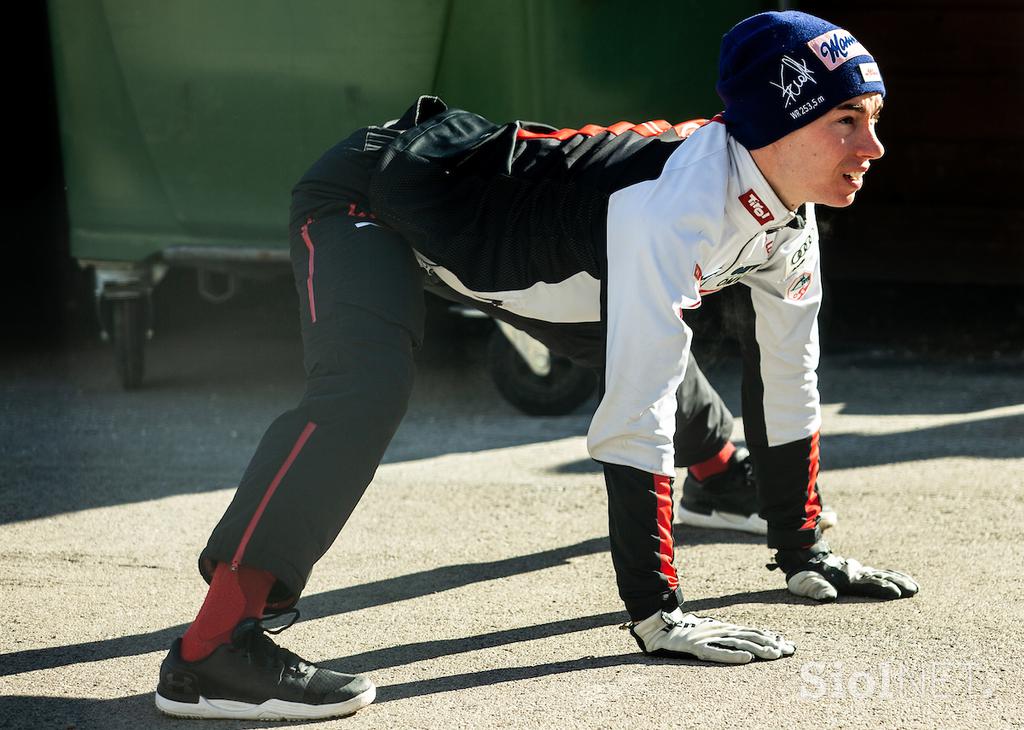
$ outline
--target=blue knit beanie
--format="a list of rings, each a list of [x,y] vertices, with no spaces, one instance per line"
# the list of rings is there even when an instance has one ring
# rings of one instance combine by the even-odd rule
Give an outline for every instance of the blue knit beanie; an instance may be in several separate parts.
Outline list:
[[[724,118],[730,133],[748,149],[760,148],[813,121],[844,101],[862,94],[876,92],[885,95],[885,88],[874,58],[849,32],[815,16],[796,11],[760,13],[739,23],[723,36],[720,59],[719,81],[716,88],[725,105]]]

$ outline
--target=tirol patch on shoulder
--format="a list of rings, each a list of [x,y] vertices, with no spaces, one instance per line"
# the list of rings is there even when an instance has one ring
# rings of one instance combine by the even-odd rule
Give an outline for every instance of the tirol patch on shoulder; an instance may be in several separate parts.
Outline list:
[[[787,298],[794,300],[800,300],[804,298],[810,286],[812,279],[812,272],[802,272],[789,287],[787,291]]]
[[[749,190],[740,195],[738,199],[752,216],[761,224],[765,224],[775,219],[773,215],[768,207],[752,189]]]
[[[856,40],[848,31],[838,28],[826,32],[807,42],[808,47],[829,71],[833,71],[847,61],[858,56],[870,55],[863,45]]]

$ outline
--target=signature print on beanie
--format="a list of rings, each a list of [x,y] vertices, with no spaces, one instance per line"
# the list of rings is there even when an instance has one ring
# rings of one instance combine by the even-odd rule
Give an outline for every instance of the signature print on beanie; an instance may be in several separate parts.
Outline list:
[[[781,90],[784,102],[784,108],[788,108],[802,92],[804,86],[808,81],[815,84],[814,73],[809,69],[806,61],[800,61],[784,55],[782,58],[779,70],[779,84],[772,81],[768,82]]]

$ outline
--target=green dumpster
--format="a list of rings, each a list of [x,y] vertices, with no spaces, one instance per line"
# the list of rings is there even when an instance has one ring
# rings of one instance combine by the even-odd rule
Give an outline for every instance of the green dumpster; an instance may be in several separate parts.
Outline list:
[[[171,265],[198,268],[201,292],[214,299],[230,295],[232,286],[215,290],[208,272],[244,277],[287,262],[287,212],[290,186],[322,151],[356,127],[395,117],[420,93],[437,93],[454,106],[469,108],[497,120],[532,119],[563,126],[661,118],[676,121],[715,113],[719,105],[713,89],[720,35],[740,19],[767,6],[755,2],[659,4],[646,11],[605,0],[211,0],[49,0],[49,11],[69,212],[71,256],[95,271],[97,306],[104,334],[112,337],[122,382],[132,388],[142,381],[144,339],[151,334],[151,292]]]

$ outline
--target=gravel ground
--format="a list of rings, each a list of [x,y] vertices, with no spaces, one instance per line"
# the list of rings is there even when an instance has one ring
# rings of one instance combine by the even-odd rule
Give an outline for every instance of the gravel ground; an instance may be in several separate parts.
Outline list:
[[[920,727],[1021,727],[1024,652],[1016,642],[1024,614],[1020,567],[1024,562],[1024,395],[1021,359],[853,349],[825,357],[821,371],[825,416],[823,490],[841,518],[829,538],[836,550],[872,565],[905,569],[922,583],[918,597],[886,604],[850,598],[825,606],[786,594],[780,575],[763,569],[771,554],[755,536],[677,527],[677,559],[690,611],[780,630],[799,646],[792,659],[733,667],[643,657],[625,631],[608,553],[604,491],[599,471],[586,457],[585,433],[594,402],[563,418],[529,418],[500,400],[483,370],[483,337],[447,320],[433,326],[410,411],[372,485],[331,552],[318,565],[301,604],[303,619],[281,637],[283,645],[342,672],[369,672],[379,687],[377,702],[350,718],[315,724],[319,727],[609,727]],[[150,346],[146,388],[133,394],[119,391],[106,349],[87,340],[8,356],[0,366],[0,602],[8,629],[0,635],[0,728],[185,728],[211,725],[160,717],[151,700],[158,667],[168,645],[194,615],[205,591],[193,563],[266,424],[296,400],[302,388],[298,344],[291,321],[258,310],[256,315],[233,311],[165,329]],[[734,357],[722,356],[708,374],[738,414],[739,370]],[[219,722],[217,728],[263,727],[267,722]]]

